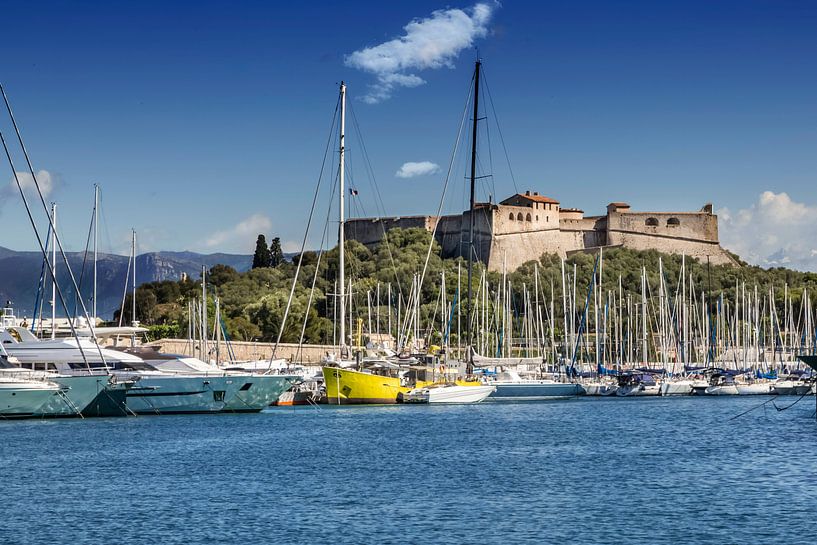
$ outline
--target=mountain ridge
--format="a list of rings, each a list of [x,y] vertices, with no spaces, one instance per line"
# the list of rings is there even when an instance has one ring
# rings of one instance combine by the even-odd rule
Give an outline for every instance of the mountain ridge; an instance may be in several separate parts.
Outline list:
[[[205,254],[189,251],[161,251],[139,254],[136,258],[136,285],[150,282],[181,279],[183,274],[193,278],[200,278],[202,265],[210,268],[217,264],[227,265],[241,272],[249,270],[252,264],[252,255],[221,253]],[[45,267],[40,251],[17,251],[0,246],[0,302],[12,301],[18,316],[33,316],[39,281]],[[98,312],[100,317],[109,319],[120,306],[130,257],[116,254],[103,253],[98,255],[97,265],[98,287]],[[71,269],[83,295],[87,308],[91,308],[92,287],[91,282],[91,255],[84,252],[66,252]],[[62,258],[58,256],[56,265],[58,282],[70,308],[74,305],[74,290]],[[43,312],[51,313],[47,301],[43,306]],[[58,315],[65,315],[64,310],[58,302]]]

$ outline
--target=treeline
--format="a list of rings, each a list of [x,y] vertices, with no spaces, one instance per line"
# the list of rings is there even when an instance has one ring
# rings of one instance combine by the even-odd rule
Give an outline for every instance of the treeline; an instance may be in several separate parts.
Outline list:
[[[321,253],[309,251],[286,262],[280,254],[266,265],[266,241],[260,235],[257,242],[258,266],[244,274],[224,265],[215,265],[208,274],[208,312],[211,332],[215,315],[214,296],[218,297],[227,334],[234,340],[273,341],[277,338],[299,259],[301,270],[295,288],[289,316],[282,337],[283,342],[298,342],[303,327],[305,343],[335,343],[334,328],[338,248]],[[362,319],[367,332],[371,308],[373,331],[377,315],[380,319],[380,331],[386,333],[389,314],[392,318],[392,333],[396,333],[399,305],[404,318],[406,301],[428,258],[428,264],[421,290],[420,319],[424,327],[433,322],[436,328],[430,340],[439,341],[441,322],[440,289],[444,272],[447,302],[459,301],[465,309],[466,263],[461,258],[442,259],[436,241],[428,255],[431,234],[422,229],[393,229],[384,240],[372,250],[355,241],[346,242],[347,279],[352,279],[352,320]],[[805,291],[809,290],[813,301],[817,293],[817,274],[800,272],[783,268],[765,269],[741,263],[740,267],[708,265],[686,257],[686,283],[693,282],[697,293],[713,301],[722,295],[734,300],[736,289],[754,290],[755,285],[764,294],[773,288],[775,304],[782,310],[785,285],[793,309],[798,309]],[[646,268],[648,282],[653,298],[658,292],[660,258],[665,284],[674,295],[682,266],[682,256],[615,248],[603,252],[602,291],[620,290],[640,298],[642,267]],[[189,302],[201,298],[201,281],[189,280],[145,283],[136,291],[137,317],[144,325],[157,326],[156,335],[183,337],[188,334]],[[523,287],[531,294],[537,284],[541,302],[555,300],[559,310],[562,294],[562,262],[558,256],[545,254],[536,262],[530,261],[507,276],[516,309],[524,308],[522,299]],[[580,253],[566,259],[564,265],[570,291],[576,285],[577,300],[583,301],[596,263],[596,255]],[[502,273],[486,272],[491,298],[502,281]],[[481,264],[476,264],[472,280],[474,293],[478,292],[485,271]],[[131,305],[129,295],[123,320],[128,324]],[[462,330],[466,313],[462,310]],[[280,249],[280,240],[272,243]]]

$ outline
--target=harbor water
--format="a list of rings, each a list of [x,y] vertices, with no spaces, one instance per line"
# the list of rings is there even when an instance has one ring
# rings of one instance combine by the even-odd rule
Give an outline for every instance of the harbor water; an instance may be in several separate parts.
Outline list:
[[[272,409],[259,414],[146,417],[99,419],[0,421],[0,483],[3,495],[0,543],[147,544],[378,543],[815,543],[817,496],[813,471],[817,442],[813,396],[780,413],[765,397],[695,398],[577,399],[557,402],[458,406],[411,406]],[[796,398],[778,398],[777,407],[789,406]]]

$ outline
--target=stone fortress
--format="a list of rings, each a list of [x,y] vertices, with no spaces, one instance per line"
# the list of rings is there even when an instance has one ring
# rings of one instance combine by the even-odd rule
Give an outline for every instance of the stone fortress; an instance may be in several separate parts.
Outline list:
[[[475,258],[488,265],[489,270],[500,271],[505,267],[511,272],[527,261],[538,259],[543,253],[552,253],[565,257],[575,252],[595,251],[601,248],[623,247],[638,250],[651,249],[673,254],[681,254],[716,264],[737,264],[733,257],[719,245],[717,217],[708,203],[698,212],[635,212],[626,203],[616,202],[608,204],[606,215],[585,217],[582,209],[560,207],[559,201],[530,191],[512,196],[499,203],[478,203],[475,208],[474,248]],[[435,216],[417,216],[349,219],[346,224],[346,237],[372,247],[381,240],[384,232],[394,228],[422,228],[434,233],[445,257],[467,256],[470,224],[470,210],[459,215]]]

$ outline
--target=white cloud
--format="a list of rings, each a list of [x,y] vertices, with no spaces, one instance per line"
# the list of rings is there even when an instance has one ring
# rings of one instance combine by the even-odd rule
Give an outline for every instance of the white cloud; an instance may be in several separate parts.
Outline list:
[[[33,177],[27,172],[16,172],[16,179],[13,177],[9,180],[8,184],[0,188],[0,207],[11,198],[19,198],[19,189],[17,183],[17,179],[25,194],[28,199],[37,198],[36,188]],[[36,174],[36,179],[44,198],[48,198],[53,192],[58,184],[57,177],[47,170],[39,170]]]
[[[374,74],[378,81],[371,86],[368,94],[363,97],[364,102],[375,103],[388,99],[396,86],[415,87],[426,83],[423,79],[410,71],[453,67],[453,62],[462,50],[472,46],[475,39],[485,37],[488,32],[487,25],[498,3],[478,3],[469,8],[436,10],[427,18],[411,20],[404,28],[404,35],[374,46],[367,47],[354,52],[345,58],[345,65]]]
[[[255,238],[259,234],[263,234],[267,235],[272,226],[270,218],[262,214],[254,214],[240,222],[231,228],[214,232],[203,241],[203,245],[207,250],[221,252],[251,253],[254,249]]]
[[[810,205],[795,201],[785,192],[777,193],[765,190],[751,207],[738,210],[735,214],[727,208],[718,210],[720,236],[721,244],[750,263],[766,267],[784,266],[801,270],[817,271],[817,205]]]
[[[439,165],[429,161],[423,161],[419,162],[405,162],[395,174],[396,177],[401,178],[414,178],[412,177],[427,175],[435,173],[439,171]]]

